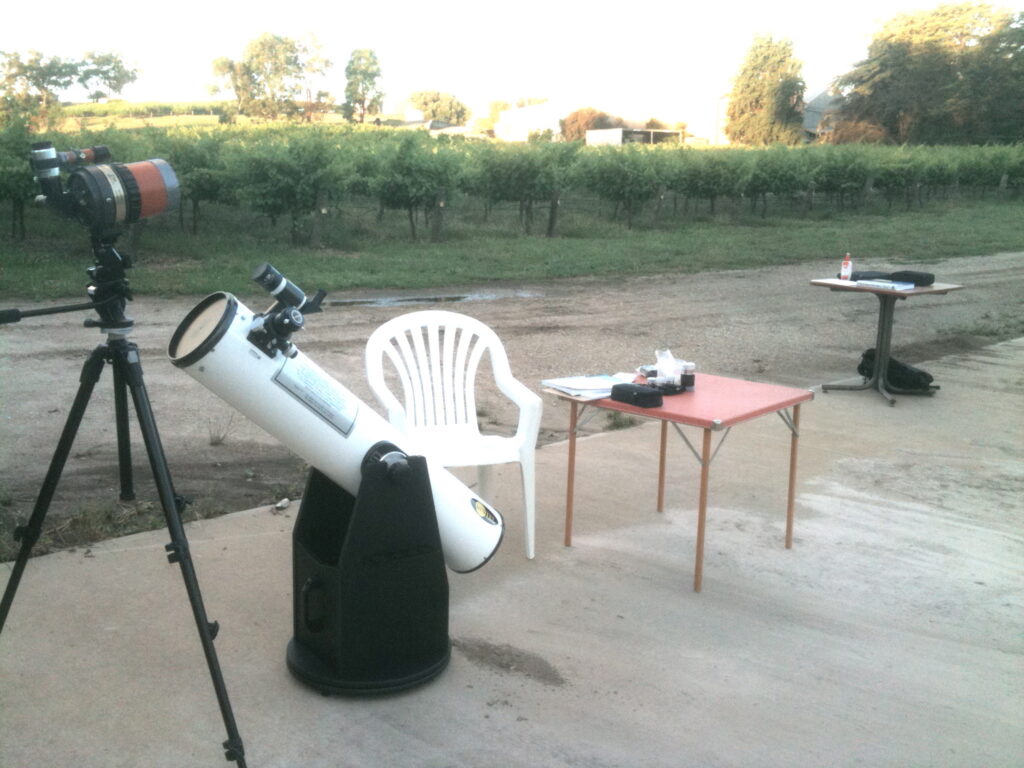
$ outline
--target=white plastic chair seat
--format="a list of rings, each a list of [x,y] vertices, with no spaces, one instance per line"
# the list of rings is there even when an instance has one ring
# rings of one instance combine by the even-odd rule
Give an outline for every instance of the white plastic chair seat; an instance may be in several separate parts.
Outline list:
[[[463,467],[518,462],[520,458],[520,450],[516,440],[508,437],[480,434],[477,430],[456,428],[420,428],[406,433],[409,439],[409,445],[419,452],[430,455],[445,467]]]
[[[522,476],[527,557],[534,557],[535,502],[534,459],[542,409],[542,399],[513,377],[503,345],[493,330],[474,318],[448,311],[426,310],[395,317],[371,333],[366,348],[366,367],[369,386],[386,411],[388,419],[407,436],[406,450],[429,457],[446,467],[478,466],[478,493],[491,503],[488,468],[495,464],[519,462]],[[476,404],[477,369],[485,353],[489,356],[496,387],[520,410],[516,432],[511,436],[480,433]],[[393,392],[386,371],[402,399]]]

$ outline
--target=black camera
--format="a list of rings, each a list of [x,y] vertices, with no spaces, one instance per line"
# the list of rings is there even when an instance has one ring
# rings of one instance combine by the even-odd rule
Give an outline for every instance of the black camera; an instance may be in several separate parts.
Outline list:
[[[156,159],[125,164],[118,163],[98,164],[110,159],[111,154],[104,145],[81,150],[57,151],[51,141],[32,144],[30,164],[48,205],[60,215],[76,219],[97,233],[110,234],[129,224],[177,208],[180,201],[180,187],[176,174],[166,160]],[[61,170],[71,169],[65,192],[61,179]]]

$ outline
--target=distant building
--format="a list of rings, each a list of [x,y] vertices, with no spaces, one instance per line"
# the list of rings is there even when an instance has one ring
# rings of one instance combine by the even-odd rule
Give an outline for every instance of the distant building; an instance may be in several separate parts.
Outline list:
[[[542,103],[501,111],[493,128],[495,138],[505,141],[516,142],[527,142],[532,134],[538,134],[550,131],[553,138],[561,135],[560,121],[572,110],[566,108],[564,104],[547,101]]]
[[[586,130],[586,145],[613,145],[618,146],[631,143],[652,144],[668,142],[680,145],[683,141],[683,132],[679,130],[618,127],[620,128],[594,129]]]
[[[805,104],[804,108],[803,129],[806,141],[814,141],[831,131],[830,119],[839,105],[840,99],[827,91],[823,91]]]

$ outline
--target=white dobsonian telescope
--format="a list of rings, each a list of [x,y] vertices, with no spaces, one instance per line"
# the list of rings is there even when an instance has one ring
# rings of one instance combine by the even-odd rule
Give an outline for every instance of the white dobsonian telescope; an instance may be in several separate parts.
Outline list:
[[[310,299],[269,264],[261,264],[252,277],[277,300],[263,315],[253,312],[230,293],[218,292],[206,297],[189,312],[173,334],[168,351],[171,361],[274,437],[353,496],[358,495],[364,458],[388,442],[402,450],[403,434],[294,346],[289,335],[303,327],[303,314],[318,311],[323,292]],[[469,572],[485,564],[498,548],[505,530],[501,515],[444,468],[428,460],[429,478],[445,562],[454,572]]]

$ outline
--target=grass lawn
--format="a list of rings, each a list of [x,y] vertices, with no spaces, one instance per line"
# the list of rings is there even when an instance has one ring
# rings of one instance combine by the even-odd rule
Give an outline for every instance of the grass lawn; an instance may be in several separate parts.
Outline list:
[[[555,278],[679,273],[759,267],[822,259],[834,259],[837,269],[843,253],[852,252],[855,262],[911,264],[951,257],[1024,250],[1024,200],[970,200],[928,202],[922,209],[889,211],[883,202],[871,210],[786,212],[763,219],[747,213],[745,205],[716,215],[648,212],[632,230],[595,204],[566,205],[560,214],[556,238],[523,234],[516,206],[496,209],[486,221],[473,200],[452,206],[446,220],[443,242],[425,241],[427,226],[419,225],[421,239],[412,241],[405,211],[386,211],[381,219],[370,201],[347,201],[327,218],[323,248],[292,245],[287,222],[272,223],[248,211],[210,205],[203,209],[197,236],[183,230],[175,214],[144,221],[141,230],[121,239],[118,249],[133,256],[135,267],[129,274],[136,293],[200,295],[216,290],[251,292],[250,274],[256,265],[268,260],[298,284],[333,290],[349,288],[432,288],[500,282],[537,282]],[[85,281],[83,269],[92,263],[87,230],[73,222],[55,219],[47,210],[30,209],[25,240],[0,239],[0,298],[65,298],[81,295]],[[543,232],[547,213],[538,214],[534,232]]]

